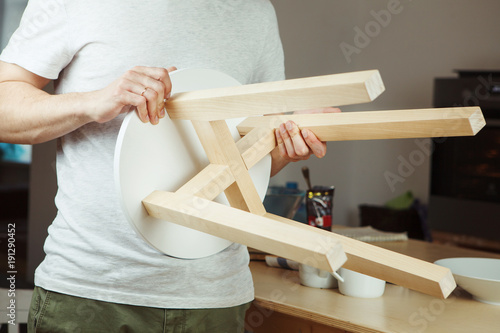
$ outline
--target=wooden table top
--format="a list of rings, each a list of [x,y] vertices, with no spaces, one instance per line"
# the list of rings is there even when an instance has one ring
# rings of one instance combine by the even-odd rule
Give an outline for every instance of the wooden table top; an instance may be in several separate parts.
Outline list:
[[[387,284],[384,296],[373,299],[364,299],[344,296],[336,289],[319,289],[302,286],[299,282],[298,272],[284,269],[268,267],[264,262],[251,262],[250,266],[253,276],[255,288],[255,303],[259,306],[289,315],[352,332],[434,332],[438,333],[449,332],[500,332],[500,306],[485,304],[472,299],[471,295],[458,287],[445,301],[395,285]],[[500,258],[500,255],[485,252],[429,243],[413,240],[402,242],[382,242],[373,244],[404,254],[432,262],[436,260],[451,257],[479,257]]]

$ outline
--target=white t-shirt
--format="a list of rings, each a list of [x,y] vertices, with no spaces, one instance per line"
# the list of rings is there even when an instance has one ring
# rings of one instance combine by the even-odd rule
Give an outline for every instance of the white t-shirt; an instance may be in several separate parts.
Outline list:
[[[120,0],[30,0],[18,30],[1,55],[0,60],[18,65],[36,74],[56,81],[56,93],[84,92],[103,88],[136,65],[166,67],[215,69],[229,74],[244,84],[284,79],[283,55],[274,9],[268,0],[192,0],[172,1],[162,0],[142,1]],[[195,260],[176,259],[157,252],[135,233],[122,214],[113,182],[113,156],[116,139],[123,116],[104,124],[90,123],[58,139],[57,161],[58,189],[56,200],[58,213],[50,228],[44,248],[47,256],[35,272],[35,284],[49,290],[92,299],[136,305],[166,308],[207,308],[235,306],[253,300],[253,285],[248,267],[248,253],[244,246],[234,244],[218,254]]]

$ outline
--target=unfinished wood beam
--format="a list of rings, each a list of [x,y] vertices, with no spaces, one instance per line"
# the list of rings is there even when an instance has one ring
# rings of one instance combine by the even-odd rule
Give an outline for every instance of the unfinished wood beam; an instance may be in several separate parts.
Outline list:
[[[437,137],[474,136],[486,123],[479,107],[461,107],[455,108],[378,111],[352,112],[316,114],[306,114],[254,117],[248,118],[241,123],[237,127],[241,135],[245,135],[255,128],[260,127],[272,129],[276,128],[282,123],[292,119],[300,128],[308,128],[322,141],[372,140],[379,139],[418,138]]]
[[[227,165],[235,180],[225,191],[226,196],[231,206],[259,215],[262,215],[266,212],[260,197],[244,162],[227,125],[224,120],[210,122],[202,121],[193,121],[193,124],[203,146],[211,163]]]
[[[271,114],[331,106],[338,106],[370,102],[382,93],[385,89],[378,70],[371,70],[357,72],[322,76],[246,85],[224,88],[220,88],[178,93],[173,96],[165,105],[171,119],[204,120],[208,121],[251,116],[256,115]]]
[[[248,170],[252,167],[257,163],[265,156],[274,149],[276,145],[276,141],[274,131],[268,129],[268,128],[258,127],[260,128],[255,128],[242,138],[235,143]]]
[[[204,198],[208,200],[212,200],[229,187],[235,180],[227,165],[210,164],[202,170],[194,177],[179,189],[175,193],[184,194],[189,194]]]
[[[287,226],[283,229],[284,224],[280,222],[208,200],[190,195],[159,191],[155,191],[142,201],[149,215],[160,219],[178,224],[273,254],[285,257],[331,272],[335,271],[345,263],[346,257],[339,242],[329,236],[317,233],[311,228],[304,230],[294,225]]]
[[[314,228],[301,223],[268,213],[263,216],[265,217],[281,222],[284,226],[298,228],[304,231],[311,231],[324,236],[341,242],[348,259],[343,267],[387,281],[414,290],[436,297],[443,298],[447,298],[457,285],[449,269],[427,262],[391,251],[363,242],[359,241],[318,228]]]

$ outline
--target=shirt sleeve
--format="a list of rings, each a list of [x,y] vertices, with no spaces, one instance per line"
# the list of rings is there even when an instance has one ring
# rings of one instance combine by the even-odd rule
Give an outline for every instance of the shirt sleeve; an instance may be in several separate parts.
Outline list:
[[[61,0],[30,0],[21,19],[20,25],[10,39],[6,47],[2,52],[0,56],[0,60],[10,63],[18,65],[35,74],[52,80],[57,79],[62,69],[66,67],[73,57],[69,43],[70,39],[70,31],[68,23],[65,5],[65,1]]]
[[[278,24],[274,8],[270,5],[271,9],[269,23],[267,31],[265,35],[264,46],[255,70],[253,79],[254,83],[261,82],[277,81],[285,79],[284,54],[279,32]]]

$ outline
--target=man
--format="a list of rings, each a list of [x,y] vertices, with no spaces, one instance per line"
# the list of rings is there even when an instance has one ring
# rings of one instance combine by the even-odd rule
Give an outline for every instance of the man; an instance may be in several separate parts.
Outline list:
[[[57,138],[58,192],[55,201],[59,212],[50,227],[44,249],[47,256],[35,272],[35,288],[29,322],[30,331],[45,332],[242,332],[244,314],[254,295],[246,248],[236,243],[216,255],[196,260],[183,260],[163,255],[147,245],[128,225],[121,211],[113,185],[113,152],[119,128],[126,112],[137,112],[142,121],[157,124],[166,114],[162,103],[170,96],[171,85],[168,73],[176,68],[209,68],[225,72],[244,84],[284,79],[283,57],[274,10],[268,0],[192,0],[174,1],[88,0],[82,1],[48,0],[30,0],[19,28],[0,57],[0,142],[36,144]],[[276,173],[290,161],[305,159],[312,154],[323,157],[327,147],[308,130],[300,132],[296,125],[290,122],[281,126],[276,132],[278,147],[273,153],[272,174]],[[40,89],[55,79],[56,94],[51,96]]]

